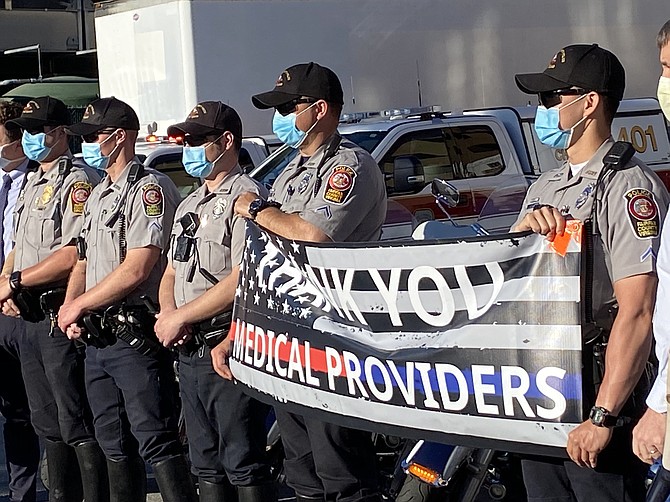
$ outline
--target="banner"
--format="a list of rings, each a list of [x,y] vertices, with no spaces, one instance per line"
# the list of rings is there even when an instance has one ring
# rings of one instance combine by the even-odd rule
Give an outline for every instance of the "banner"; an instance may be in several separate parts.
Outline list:
[[[582,421],[581,337],[580,316],[580,226],[552,245],[539,235],[478,238],[457,242],[409,242],[350,244],[308,244],[281,239],[248,222],[246,244],[236,296],[233,328],[235,339],[230,366],[237,380],[250,388],[254,396],[297,413],[355,428],[443,442],[526,452],[556,453],[565,447],[568,432]]]

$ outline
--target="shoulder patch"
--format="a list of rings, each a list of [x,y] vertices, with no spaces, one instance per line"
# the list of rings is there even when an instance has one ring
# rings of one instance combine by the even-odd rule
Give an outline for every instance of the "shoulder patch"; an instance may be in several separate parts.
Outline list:
[[[343,204],[348,198],[355,183],[356,173],[351,167],[343,165],[334,167],[331,171],[323,197],[326,201],[338,204]]]
[[[642,188],[633,188],[624,194],[624,198],[627,204],[627,211],[633,232],[638,239],[650,239],[660,236],[660,219],[658,206],[655,201],[653,193],[646,189]]]
[[[158,217],[163,215],[164,211],[164,200],[162,188],[159,184],[153,183],[147,183],[141,187],[143,208],[146,216],[153,217]]]
[[[84,210],[84,205],[91,193],[92,188],[91,184],[85,181],[79,181],[74,183],[71,192],[71,196],[72,210],[74,214],[83,214]]]

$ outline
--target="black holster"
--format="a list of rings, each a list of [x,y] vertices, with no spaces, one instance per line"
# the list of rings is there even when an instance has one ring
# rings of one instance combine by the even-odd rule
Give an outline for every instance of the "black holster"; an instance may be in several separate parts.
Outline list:
[[[66,290],[64,287],[54,286],[34,288],[23,288],[13,293],[13,299],[18,308],[21,313],[21,317],[26,321],[36,323],[43,321],[48,317],[52,319],[56,318],[58,311],[64,302]]]
[[[87,344],[99,348],[103,348],[114,344],[119,339],[144,355],[156,355],[163,349],[162,345],[155,339],[154,332],[155,317],[143,306],[127,306],[123,305],[119,307],[111,307],[103,312],[92,312],[84,316],[81,321],[85,332],[81,339]]]
[[[209,348],[213,348],[226,338],[231,327],[232,315],[232,311],[227,311],[229,312],[222,313],[207,321],[202,321],[195,326],[195,337],[199,344],[208,346]]]

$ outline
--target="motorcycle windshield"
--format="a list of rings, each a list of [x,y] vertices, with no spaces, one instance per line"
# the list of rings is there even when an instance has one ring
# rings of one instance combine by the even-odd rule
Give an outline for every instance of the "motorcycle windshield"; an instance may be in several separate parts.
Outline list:
[[[502,234],[509,233],[512,226],[515,222],[522,209],[522,205],[528,188],[534,180],[534,178],[522,175],[512,177],[493,191],[490,195],[482,208],[476,223],[483,228],[490,234]]]

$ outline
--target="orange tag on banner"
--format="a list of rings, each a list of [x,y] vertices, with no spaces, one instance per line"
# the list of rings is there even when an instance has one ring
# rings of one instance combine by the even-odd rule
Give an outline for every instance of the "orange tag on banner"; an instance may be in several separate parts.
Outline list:
[[[561,235],[557,235],[550,244],[551,248],[563,258],[567,254],[568,248],[571,240],[574,240],[577,244],[581,244],[581,239],[583,224],[580,220],[567,220],[566,225],[565,232]]]

